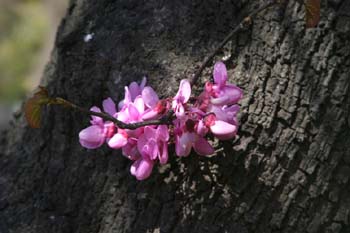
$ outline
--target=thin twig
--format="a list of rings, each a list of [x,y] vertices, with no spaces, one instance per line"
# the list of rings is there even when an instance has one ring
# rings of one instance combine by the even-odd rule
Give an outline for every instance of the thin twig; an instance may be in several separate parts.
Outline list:
[[[231,31],[217,47],[212,53],[203,60],[202,64],[198,69],[194,75],[191,81],[191,86],[195,85],[204,69],[206,68],[215,56],[225,45],[230,39],[235,34],[241,29],[243,29],[245,25],[250,23],[253,17],[260,13],[266,9],[280,2],[280,0],[271,0],[266,3],[257,9],[255,10],[247,16],[243,18],[243,20]]]
[[[159,119],[155,120],[151,120],[139,122],[131,123],[125,123],[104,112],[97,112],[89,110],[74,104],[64,99],[60,98],[55,98],[55,101],[51,103],[54,104],[64,105],[65,107],[69,107],[71,108],[87,114],[100,117],[105,120],[113,122],[118,128],[125,129],[131,129],[131,130],[150,125],[168,125],[172,124],[173,117],[174,113],[172,110],[168,111],[164,116]]]

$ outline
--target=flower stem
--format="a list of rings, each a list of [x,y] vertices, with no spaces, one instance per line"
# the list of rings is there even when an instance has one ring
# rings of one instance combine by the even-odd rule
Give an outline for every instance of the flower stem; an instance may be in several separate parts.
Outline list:
[[[131,123],[125,123],[108,114],[109,113],[101,112],[97,112],[86,109],[75,104],[69,101],[59,97],[53,99],[50,104],[61,105],[65,106],[63,107],[68,107],[86,114],[90,116],[96,116],[100,117],[105,120],[113,122],[116,126],[117,127],[123,129],[131,129],[131,130],[139,128],[144,126],[151,125],[171,125],[173,120],[174,112],[170,110],[162,117],[160,119]]]

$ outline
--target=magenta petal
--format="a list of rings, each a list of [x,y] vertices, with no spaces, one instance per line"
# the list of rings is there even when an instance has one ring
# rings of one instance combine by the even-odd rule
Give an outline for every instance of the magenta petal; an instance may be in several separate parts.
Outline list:
[[[215,114],[217,120],[219,120],[226,121],[227,119],[227,113],[224,111],[222,106],[220,105],[210,105],[209,109],[208,107],[208,112],[211,112]]]
[[[79,134],[79,140],[82,146],[89,149],[93,149],[97,148],[101,146],[105,140],[105,137],[103,131],[105,131],[101,127],[97,125],[92,125],[94,126],[91,126],[82,130]]]
[[[138,149],[137,146],[137,140],[132,138],[128,138],[128,142],[123,148],[122,146],[122,151],[123,155],[130,159],[131,160],[136,160],[140,158],[140,154]]]
[[[127,122],[129,119],[129,117],[126,111],[124,110],[122,111],[121,111],[116,114],[116,118],[121,121],[123,122]]]
[[[203,121],[204,120],[200,120],[198,123],[196,132],[197,132],[198,135],[202,136],[202,137],[206,135],[208,131],[208,129],[205,125]]]
[[[191,93],[191,86],[190,82],[186,79],[182,79],[184,80],[181,80],[180,84],[180,88],[182,93],[183,98],[184,96],[184,102],[182,103],[188,103],[186,102],[190,99]]]
[[[223,94],[221,94],[229,97],[229,102],[225,104],[230,105],[235,104],[241,99],[243,95],[243,91],[241,89],[234,85],[228,85],[223,88]]]
[[[227,72],[225,64],[222,62],[216,62],[216,64],[214,66],[214,70],[213,74],[215,83],[221,86],[225,85],[225,84],[227,80]]]
[[[239,112],[240,108],[240,106],[238,105],[234,105],[227,107],[228,106],[223,107],[223,111],[227,112],[225,113],[233,114],[237,114]]]
[[[186,103],[189,99],[191,95],[191,86],[190,82],[186,79],[182,79],[180,83],[179,90],[174,98],[174,99],[178,99],[180,103]]]
[[[134,101],[137,96],[141,94],[141,91],[139,86],[136,82],[132,82],[129,86],[130,95],[131,97],[131,101]]]
[[[152,171],[154,165],[152,161],[145,159],[139,159],[133,163],[130,169],[131,174],[135,176],[138,180],[143,180],[149,177]]]
[[[124,100],[121,100],[118,104],[118,109],[119,111],[123,109],[124,105]]]
[[[147,139],[154,138],[156,135],[156,129],[155,131],[154,126],[145,126],[144,130],[144,134]]]
[[[143,128],[141,127],[142,128],[138,128],[134,130],[126,129],[125,132],[127,133],[128,137],[137,138],[141,137],[140,136],[143,132]]]
[[[200,155],[210,155],[214,153],[214,149],[209,143],[207,140],[201,137],[200,136],[194,144],[194,150]]]
[[[147,86],[142,91],[142,97],[144,101],[146,106],[150,108],[151,108],[155,107],[159,100],[158,96],[154,90],[151,87]]]
[[[164,142],[167,142],[169,139],[169,131],[167,126],[165,125],[160,125],[159,127],[158,125],[157,131],[157,135],[158,139]]]
[[[126,85],[125,87],[125,94],[123,104],[126,105],[124,104],[128,104],[133,101],[132,100],[131,94],[128,87]]]
[[[217,105],[226,105],[230,103],[231,101],[230,96],[224,95],[219,96],[221,97],[215,98],[211,98],[210,101],[212,104]]]
[[[112,116],[116,113],[116,108],[115,104],[111,98],[108,98],[103,101],[103,106],[104,112],[105,112]]]
[[[236,134],[237,128],[236,126],[223,121],[217,120],[219,121],[215,121],[215,124],[211,126],[210,127],[211,132],[219,139],[221,140],[225,140],[233,138]]]
[[[144,159],[145,158],[155,160],[158,156],[158,147],[156,142],[154,138],[150,137],[148,137],[144,134],[138,139],[137,144],[137,146],[138,150]]]
[[[181,104],[177,105],[177,106],[175,110],[175,113],[176,117],[180,119],[184,117],[185,115],[185,110],[182,104]]]
[[[140,87],[141,92],[145,87],[147,80],[148,79],[144,76],[141,82]]]
[[[159,160],[161,164],[163,164],[167,163],[168,159],[168,147],[167,143],[163,143],[162,146],[160,153]]]
[[[233,105],[229,107],[224,107],[223,110],[224,111],[226,115],[226,119],[225,121],[231,124],[236,125],[237,125],[236,116],[240,109],[239,105]],[[221,120],[222,119],[216,118],[219,120]]]
[[[188,156],[190,153],[192,147],[193,141],[193,135],[189,133],[185,133],[180,136],[176,137],[175,148],[176,154],[179,156]]]
[[[134,105],[137,109],[139,113],[143,113],[145,108],[144,100],[143,100],[141,96],[137,96],[134,101]]]
[[[150,159],[152,160],[156,160],[160,155],[160,153],[158,145],[156,141],[153,138],[148,142],[151,152],[149,156]]]
[[[134,121],[138,121],[140,117],[140,114],[138,110],[134,105],[135,104],[130,103],[132,104],[129,104],[128,109],[129,116],[129,120]]]
[[[111,148],[118,149],[126,145],[127,143],[127,138],[123,135],[119,133],[115,134],[108,142],[108,144]]]
[[[147,137],[144,135],[142,135],[137,141],[137,148],[140,154],[143,155],[146,153],[148,154],[149,153],[147,145]]]

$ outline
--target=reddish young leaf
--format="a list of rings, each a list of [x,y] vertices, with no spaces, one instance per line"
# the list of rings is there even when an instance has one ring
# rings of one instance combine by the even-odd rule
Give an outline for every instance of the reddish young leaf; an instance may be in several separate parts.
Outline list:
[[[316,27],[320,20],[320,0],[306,0],[305,6],[306,14],[306,28],[311,28]]]
[[[38,91],[32,96],[34,97],[29,98],[25,104],[24,108],[25,114],[26,119],[31,128],[38,128],[40,127],[41,115],[41,110],[42,106],[47,104],[50,102],[50,98],[48,97],[48,93],[46,89],[45,88],[40,86]]]

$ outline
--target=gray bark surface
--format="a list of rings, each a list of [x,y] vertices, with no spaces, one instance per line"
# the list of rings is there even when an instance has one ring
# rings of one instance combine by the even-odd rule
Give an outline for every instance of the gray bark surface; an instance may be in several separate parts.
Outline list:
[[[122,156],[120,151],[110,149],[106,146],[96,150],[85,150],[78,142],[78,132],[87,126],[89,119],[82,114],[51,106],[44,112],[41,130],[29,129],[20,113],[16,115],[10,130],[0,135],[0,232],[52,233],[169,232],[229,232],[242,233],[261,232],[320,233],[324,232],[349,233],[350,187],[350,99],[349,95],[350,69],[350,2],[345,0],[322,1],[322,17],[318,28],[305,30],[302,7],[295,1],[290,0],[286,5],[267,10],[254,21],[250,29],[235,36],[218,57],[231,55],[228,64],[230,79],[244,90],[244,98],[241,103],[239,138],[233,142],[220,143],[217,148],[222,148],[215,157],[207,158],[193,154],[187,158],[177,158],[172,154],[169,165],[155,169],[148,180],[139,183],[129,172],[131,162]],[[60,25],[51,59],[45,71],[43,81],[52,95],[63,97],[85,107],[100,105],[103,99],[110,96],[116,101],[123,97],[123,87],[147,74],[151,85],[164,97],[175,94],[180,79],[191,76],[204,57],[211,52],[237,22],[259,4],[259,1],[170,1],[109,0],[89,1],[76,0],[71,2],[66,16]],[[202,82],[211,78],[212,67],[208,67],[202,76]],[[85,43],[83,39],[87,33],[95,33],[91,41]]]

